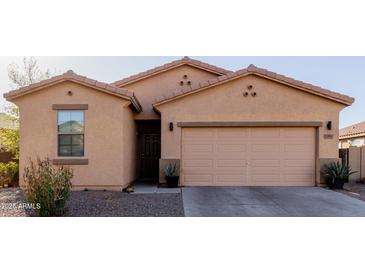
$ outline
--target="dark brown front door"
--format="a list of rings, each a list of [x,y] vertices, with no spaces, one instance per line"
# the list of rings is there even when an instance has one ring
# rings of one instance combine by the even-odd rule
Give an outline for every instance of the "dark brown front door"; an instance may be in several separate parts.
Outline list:
[[[159,169],[160,149],[161,145],[160,138],[160,123],[155,121],[146,121],[138,124],[139,142],[139,149],[138,153],[139,163],[138,173],[140,180],[148,180],[157,182],[159,174]]]

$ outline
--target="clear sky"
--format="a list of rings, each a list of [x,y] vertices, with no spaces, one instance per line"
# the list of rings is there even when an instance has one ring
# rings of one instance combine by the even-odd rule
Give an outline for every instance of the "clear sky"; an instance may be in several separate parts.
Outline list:
[[[316,85],[351,96],[355,98],[355,103],[341,112],[340,119],[340,127],[347,126],[365,120],[365,57],[201,57],[189,56],[196,59],[234,71],[246,67],[251,64],[312,84]],[[39,62],[41,69],[49,68],[57,74],[60,74],[70,69],[74,70],[77,73],[104,82],[112,82],[134,74],[177,59],[182,58],[182,56],[177,56],[173,57],[35,57]],[[12,63],[21,63],[23,57],[0,57],[0,111],[6,103],[2,96],[3,93],[9,91],[10,87],[7,72],[8,65]]]

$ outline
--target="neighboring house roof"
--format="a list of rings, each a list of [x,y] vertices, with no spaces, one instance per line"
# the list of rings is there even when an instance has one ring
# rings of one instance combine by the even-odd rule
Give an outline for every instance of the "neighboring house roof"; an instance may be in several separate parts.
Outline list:
[[[183,58],[154,68],[123,79],[115,82],[112,84],[120,87],[129,84],[133,82],[139,81],[146,78],[175,68],[180,66],[187,65],[211,72],[218,76],[225,75],[232,72],[228,70],[215,66],[196,60],[192,59],[188,57]]]
[[[202,91],[214,86],[220,85],[233,80],[249,75],[256,75],[265,78],[287,85],[292,86],[303,91],[316,95],[341,103],[345,105],[350,105],[354,102],[354,98],[335,92],[316,86],[306,83],[269,71],[265,69],[259,68],[251,64],[248,68],[244,69],[211,79],[207,81],[196,83],[191,86],[187,86],[182,90],[174,92],[169,96],[166,96],[161,98],[157,98],[153,106],[155,107],[186,96],[192,94]]]
[[[103,92],[131,101],[132,104],[136,111],[141,112],[142,108],[140,104],[134,94],[125,89],[119,88],[115,86],[88,78],[84,76],[79,75],[75,73],[71,70],[61,75],[53,77],[52,78],[35,83],[28,86],[17,89],[4,94],[4,98],[10,101],[14,99],[50,86],[67,81],[75,82],[75,83],[90,87]]]
[[[365,121],[340,129],[339,136],[340,139],[346,139],[350,138],[359,137],[365,136]]]
[[[4,113],[0,113],[0,129],[16,129],[18,126],[12,118],[8,115]]]

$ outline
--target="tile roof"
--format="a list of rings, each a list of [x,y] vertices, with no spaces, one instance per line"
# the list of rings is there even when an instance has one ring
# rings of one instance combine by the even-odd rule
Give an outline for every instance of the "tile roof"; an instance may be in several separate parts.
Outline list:
[[[339,133],[340,139],[345,139],[354,137],[358,137],[365,136],[365,121],[340,129]]]
[[[183,58],[154,68],[120,80],[113,83],[112,84],[120,87],[131,83],[151,76],[171,69],[177,67],[184,65],[188,65],[212,72],[218,75],[224,75],[232,72],[231,71],[199,61],[188,57]]]
[[[153,105],[154,107],[185,96],[204,90],[213,86],[219,85],[225,83],[229,81],[253,74],[279,82],[288,85],[293,86],[304,91],[323,97],[336,101],[345,105],[350,105],[354,102],[354,98],[335,92],[316,86],[296,80],[292,78],[269,71],[265,69],[259,68],[251,64],[248,68],[229,73],[203,82],[193,84],[192,86],[186,86],[183,90],[174,92],[169,96],[164,96],[156,99]]]
[[[115,86],[88,78],[84,76],[79,75],[74,73],[71,69],[64,74],[52,77],[46,80],[41,81],[9,92],[4,94],[4,98],[10,101],[16,98],[44,88],[52,85],[60,83],[66,81],[71,81],[76,83],[94,88],[106,93],[114,95],[120,97],[124,99],[130,100],[133,106],[138,112],[142,111],[142,107],[133,93],[125,89],[119,88]]]

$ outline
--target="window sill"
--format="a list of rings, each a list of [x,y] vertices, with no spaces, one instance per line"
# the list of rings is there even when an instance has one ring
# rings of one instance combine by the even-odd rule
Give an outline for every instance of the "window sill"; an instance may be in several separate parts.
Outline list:
[[[52,162],[55,165],[88,165],[88,159],[81,158],[83,159],[77,158],[55,158],[57,159],[53,159]]]

